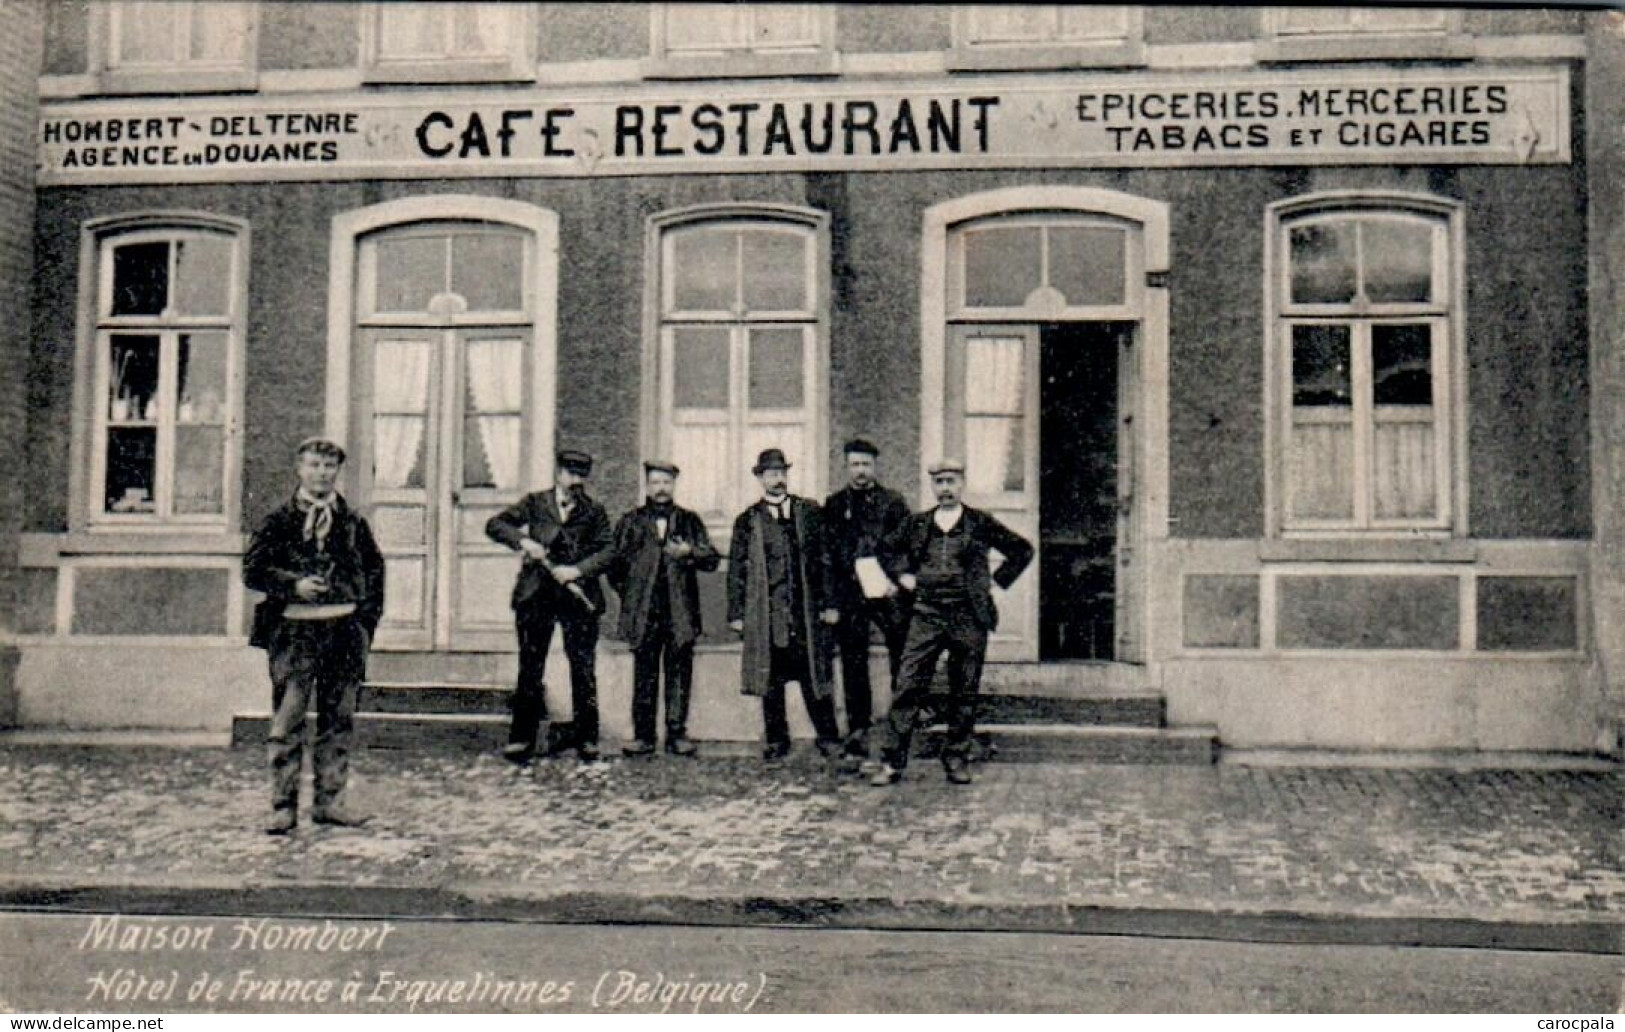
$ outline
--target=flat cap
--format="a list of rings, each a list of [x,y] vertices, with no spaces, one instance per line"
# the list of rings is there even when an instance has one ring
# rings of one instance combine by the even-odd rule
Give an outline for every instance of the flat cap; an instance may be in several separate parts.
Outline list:
[[[877,446],[865,438],[855,437],[845,444],[843,448],[843,454],[863,454],[877,457],[880,452]]]
[[[583,451],[568,449],[558,451],[556,457],[557,465],[561,468],[583,476],[590,475],[593,467],[593,457]]]
[[[298,443],[295,453],[296,457],[310,452],[334,458],[341,463],[345,462],[347,457],[345,450],[339,443],[327,437],[318,435],[306,438]]]
[[[948,457],[940,459],[929,467],[928,472],[931,476],[950,473],[964,476],[966,467],[961,459]]]
[[[652,459],[643,461],[643,467],[646,475],[651,472],[663,472],[675,477],[679,475],[680,469],[676,464],[668,460],[660,459]]]

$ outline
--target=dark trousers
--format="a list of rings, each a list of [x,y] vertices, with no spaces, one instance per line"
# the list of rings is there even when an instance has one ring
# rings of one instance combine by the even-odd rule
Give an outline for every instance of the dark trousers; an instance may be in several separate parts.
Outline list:
[[[313,760],[316,808],[329,806],[344,791],[353,736],[354,717],[368,644],[365,631],[351,618],[314,621],[283,620],[268,648],[273,694],[273,714],[268,739],[275,809],[297,809],[299,780],[306,740],[306,712],[313,700],[318,713]]]
[[[800,682],[803,702],[813,725],[819,744],[826,747],[841,740],[832,696],[818,697],[805,644],[793,641],[788,648],[772,647],[769,688],[762,698],[766,742],[770,746],[787,746],[791,740],[787,717],[785,691],[786,685],[792,681]]]
[[[635,738],[652,745],[656,740],[656,721],[662,669],[665,677],[665,722],[667,743],[686,734],[693,665],[693,642],[679,643],[674,639],[669,623],[662,622],[649,625],[643,641],[633,649],[634,677],[632,713]]]
[[[964,759],[969,752],[976,716],[976,702],[987,644],[987,631],[978,622],[969,604],[937,605],[916,602],[911,619],[888,724],[885,761],[897,770],[907,766],[912,736],[920,712],[928,700],[938,659],[946,650],[949,681],[946,718],[948,736],[943,755],[944,762]]]
[[[847,718],[849,749],[860,750],[872,722],[873,700],[869,663],[872,624],[880,629],[886,646],[892,686],[896,689],[899,668],[907,637],[907,613],[891,600],[866,600],[852,603],[842,608],[837,630],[844,698]]]
[[[598,739],[599,722],[595,666],[599,627],[598,616],[573,598],[555,597],[563,593],[552,593],[529,601],[515,611],[519,646],[519,667],[509,738],[509,743],[535,746],[540,722],[548,717],[545,690],[545,668],[556,625],[562,625],[564,645],[570,668],[573,718],[568,740],[558,740],[565,745],[595,745]]]

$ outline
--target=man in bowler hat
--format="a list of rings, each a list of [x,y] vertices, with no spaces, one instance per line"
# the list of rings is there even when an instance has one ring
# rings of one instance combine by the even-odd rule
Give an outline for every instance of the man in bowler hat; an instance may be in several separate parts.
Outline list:
[[[544,672],[556,625],[562,628],[565,651],[570,666],[573,719],[568,728],[552,728],[542,744],[545,753],[574,747],[581,761],[597,759],[599,724],[595,667],[600,615],[605,605],[599,577],[613,560],[611,527],[606,511],[584,491],[594,465],[590,454],[565,449],[557,454],[554,486],[527,494],[488,521],[485,532],[490,539],[522,553],[524,558],[511,598],[519,645],[519,667],[506,758],[522,764],[535,754],[540,725],[547,717]]]
[[[907,630],[907,611],[895,597],[866,598],[857,571],[858,560],[876,561],[880,543],[908,517],[910,510],[901,494],[880,484],[875,476],[879,448],[861,436],[846,443],[843,450],[848,484],[828,497],[823,509],[831,562],[831,597],[840,614],[837,631],[847,723],[846,752],[852,765],[869,757],[868,739],[873,707],[869,665],[871,625],[880,629],[886,648],[894,688]]]
[[[693,666],[693,648],[702,631],[697,571],[715,571],[721,561],[698,514],[673,503],[678,467],[667,461],[645,461],[645,504],[623,515],[614,529],[614,563],[610,569],[611,583],[622,600],[618,633],[633,648],[633,719],[635,739],[622,748],[626,755],[647,755],[655,750],[659,679],[663,668],[665,676],[665,750],[677,756],[695,756],[696,747],[686,734]]]
[[[743,636],[742,692],[762,698],[765,733],[764,760],[776,763],[791,749],[785,697],[787,686],[798,683],[822,753],[832,757],[841,747],[833,703],[827,630],[840,616],[827,599],[828,559],[820,507],[813,501],[788,493],[789,464],[780,448],[761,451],[753,470],[763,489],[763,498],[740,513],[733,526],[728,573],[728,609],[730,626]]]
[[[349,507],[334,485],[345,458],[343,447],[325,438],[308,438],[296,448],[298,487],[290,500],[267,516],[253,536],[242,563],[244,585],[265,595],[255,612],[251,644],[268,650],[273,692],[269,747],[273,787],[272,814],[265,831],[276,836],[290,833],[297,823],[299,779],[305,743],[306,711],[313,698],[318,712],[313,761],[315,792],[312,820],[319,824],[354,826],[368,820],[343,804],[353,732],[353,720],[370,644],[384,609],[384,560],[366,520]]]
[[[870,782],[878,787],[898,782],[907,764],[914,725],[930,691],[938,658],[947,651],[950,689],[947,704],[948,738],[942,755],[947,779],[954,784],[969,784],[968,756],[976,715],[976,700],[989,633],[997,626],[997,611],[989,586],[1010,587],[1032,560],[1033,546],[990,514],[962,504],[966,467],[958,460],[944,459],[929,469],[937,506],[911,516],[881,544],[885,568],[912,598],[910,624],[889,719],[883,765]],[[997,570],[990,570],[990,551],[1003,557]]]

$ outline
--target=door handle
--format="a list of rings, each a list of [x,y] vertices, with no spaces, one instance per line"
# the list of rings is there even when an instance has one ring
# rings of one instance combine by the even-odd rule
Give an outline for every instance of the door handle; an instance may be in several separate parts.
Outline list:
[[[456,490],[453,490],[450,495],[452,504],[456,505],[461,503],[461,498],[460,491]]]

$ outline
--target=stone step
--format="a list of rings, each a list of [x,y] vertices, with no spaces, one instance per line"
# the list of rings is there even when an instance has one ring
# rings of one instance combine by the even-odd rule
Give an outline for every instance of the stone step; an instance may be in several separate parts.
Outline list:
[[[988,723],[1037,724],[1121,725],[1154,728],[1164,724],[1165,704],[1161,696],[1146,694],[1056,696],[1047,694],[1014,694],[1007,687],[1004,692],[983,694],[979,701],[980,718]],[[407,714],[508,714],[511,689],[505,685],[469,683],[414,683],[369,681],[364,687],[359,709],[364,712]]]
[[[979,752],[994,762],[1059,762],[1116,764],[1175,764],[1204,765],[1213,763],[1219,746],[1215,731],[1205,728],[1177,729],[1133,727],[995,723],[978,725]],[[506,743],[507,720],[504,716],[480,714],[404,714],[367,712],[356,715],[358,745],[363,748],[429,751],[497,751]],[[238,715],[233,721],[232,744],[241,747],[264,746],[269,726],[269,714]],[[923,756],[935,756],[941,748],[943,732],[939,725],[922,735],[918,746]],[[701,743],[704,751],[713,755],[749,754],[751,743]],[[612,755],[620,743],[604,740],[605,755]]]

